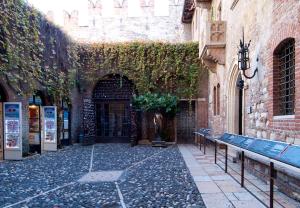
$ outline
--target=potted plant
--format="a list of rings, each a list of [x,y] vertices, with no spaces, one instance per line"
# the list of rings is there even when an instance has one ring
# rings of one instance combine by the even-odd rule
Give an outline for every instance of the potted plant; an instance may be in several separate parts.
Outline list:
[[[164,131],[163,130],[163,118],[166,117],[171,118],[175,117],[177,110],[177,102],[178,100],[176,96],[169,94],[147,93],[146,94],[138,96],[134,96],[133,103],[134,106],[138,109],[140,109],[146,112],[154,112],[153,121],[155,128],[155,137],[152,141],[152,145],[155,146],[166,146],[166,141],[163,141],[161,137]]]

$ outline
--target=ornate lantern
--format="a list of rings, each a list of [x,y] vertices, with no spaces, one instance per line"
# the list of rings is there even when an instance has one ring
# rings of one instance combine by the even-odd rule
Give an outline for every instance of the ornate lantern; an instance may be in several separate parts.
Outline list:
[[[250,65],[249,50],[250,42],[251,42],[250,40],[248,44],[245,44],[244,35],[244,30],[243,32],[243,36],[242,40],[240,40],[239,50],[238,55],[238,67],[242,72],[244,77],[248,79],[252,79],[255,75],[257,73],[258,69],[256,68],[253,75],[251,76],[247,76],[246,74],[246,70],[250,69]]]

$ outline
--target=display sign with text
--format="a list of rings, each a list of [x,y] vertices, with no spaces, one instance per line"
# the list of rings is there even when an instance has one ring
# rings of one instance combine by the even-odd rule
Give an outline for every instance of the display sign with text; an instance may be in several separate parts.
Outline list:
[[[56,143],[57,126],[56,119],[56,107],[52,106],[48,106],[43,108],[44,112],[44,142],[47,143]]]
[[[8,149],[20,149],[21,141],[21,104],[19,103],[4,103],[4,129],[5,135],[4,133],[5,143],[5,148]]]

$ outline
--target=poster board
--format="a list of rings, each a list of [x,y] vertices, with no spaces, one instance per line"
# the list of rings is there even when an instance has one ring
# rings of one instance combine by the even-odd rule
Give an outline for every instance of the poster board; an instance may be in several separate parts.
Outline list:
[[[63,115],[63,138],[64,140],[68,140],[69,138],[69,112],[68,110],[64,110]]]
[[[4,159],[9,160],[21,160],[22,158],[22,107],[21,103],[17,102],[5,102],[3,107],[4,115]]]
[[[41,127],[42,141],[42,151],[57,151],[57,108],[54,106],[43,106],[42,109],[42,123]]]

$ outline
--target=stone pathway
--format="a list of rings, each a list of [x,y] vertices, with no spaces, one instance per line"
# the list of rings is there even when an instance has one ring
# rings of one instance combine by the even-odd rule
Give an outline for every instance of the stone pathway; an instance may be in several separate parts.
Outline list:
[[[101,208],[138,207],[190,207],[201,208],[205,206],[195,183],[177,147],[173,146],[165,149],[142,146],[131,147],[127,144],[99,144],[92,146],[75,146],[59,151],[25,159],[22,161],[7,161],[0,163],[0,207],[75,207],[97,207]]]
[[[207,149],[207,153],[205,156],[195,145],[179,145],[179,148],[188,167],[207,208],[229,208],[233,207],[240,208],[254,208],[266,207],[260,202],[244,188],[241,188],[240,184],[229,175],[225,173],[218,165],[214,164],[214,153],[211,147]],[[300,203],[297,202],[279,192],[275,192],[275,197],[283,206],[277,204],[273,207],[284,207],[295,208],[300,207]],[[246,172],[245,171],[246,178],[252,181],[264,191],[268,191],[268,185],[254,176]],[[245,182],[246,187],[257,195],[264,203],[268,204],[268,199],[265,194],[258,190],[252,185]],[[239,181],[240,176],[233,173],[231,174]],[[231,167],[237,164],[230,163]]]

